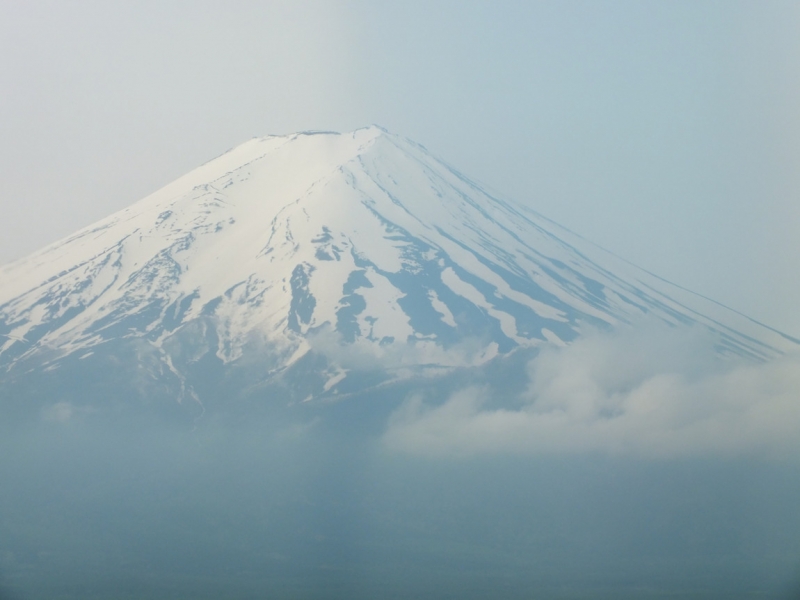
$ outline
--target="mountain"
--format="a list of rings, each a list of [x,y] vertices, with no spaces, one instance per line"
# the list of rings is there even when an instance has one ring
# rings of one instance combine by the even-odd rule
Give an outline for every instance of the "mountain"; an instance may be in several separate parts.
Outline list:
[[[550,344],[567,344],[588,327],[608,329],[649,317],[671,324],[695,325],[714,334],[719,352],[761,360],[797,347],[797,341],[639,269],[593,245],[525,207],[492,195],[417,144],[375,126],[348,133],[309,132],[252,139],[198,168],[137,203],[30,256],[0,268],[0,385],[16,398],[82,397],[118,386],[136,398],[173,397],[183,404],[203,407],[207,396],[282,395],[291,400],[335,398],[400,381],[484,366]]]

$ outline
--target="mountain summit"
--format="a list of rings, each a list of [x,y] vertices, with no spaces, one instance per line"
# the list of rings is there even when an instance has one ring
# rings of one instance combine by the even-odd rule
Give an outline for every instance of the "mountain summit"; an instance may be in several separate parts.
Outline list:
[[[26,258],[0,268],[0,382],[19,382],[31,373],[68,372],[92,364],[106,371],[110,364],[143,386],[168,376],[177,387],[179,399],[196,395],[196,377],[246,367],[251,387],[279,381],[298,399],[329,397],[408,377],[479,365],[546,344],[567,344],[587,326],[606,329],[650,316],[668,324],[694,324],[715,334],[720,352],[767,359],[796,346],[795,341],[704,298],[685,291],[624,262],[526,208],[491,195],[418,144],[374,126],[349,133],[309,132],[252,139],[198,168],[137,203]]]

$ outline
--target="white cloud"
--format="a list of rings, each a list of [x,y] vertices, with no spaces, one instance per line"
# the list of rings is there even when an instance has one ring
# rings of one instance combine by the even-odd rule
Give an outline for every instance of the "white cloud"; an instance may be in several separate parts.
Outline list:
[[[382,369],[393,370],[433,364],[458,367],[482,364],[497,355],[497,347],[495,343],[486,344],[484,340],[476,338],[470,338],[445,348],[432,339],[400,340],[384,345],[361,338],[352,343],[343,342],[341,335],[328,326],[320,329],[308,335],[307,340],[313,350],[324,355],[333,363],[345,369]]]
[[[411,398],[393,414],[383,439],[389,448],[400,452],[439,456],[465,456],[483,454],[602,453],[633,456],[662,457],[721,455],[800,456],[800,355],[786,356],[764,364],[724,361],[715,356],[711,338],[697,331],[647,327],[619,334],[591,334],[565,348],[546,349],[528,364],[529,386],[513,408],[488,408],[492,393],[488,388],[467,388],[454,393],[444,404],[429,407],[419,395]]]
[[[89,407],[83,406],[77,406],[69,402],[61,401],[44,407],[41,411],[41,416],[43,420],[53,422],[59,422],[64,423],[73,420],[78,416],[88,414],[94,411]]]

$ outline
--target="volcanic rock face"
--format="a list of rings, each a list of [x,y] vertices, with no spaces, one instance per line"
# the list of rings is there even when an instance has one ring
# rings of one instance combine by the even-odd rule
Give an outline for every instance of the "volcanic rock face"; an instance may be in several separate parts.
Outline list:
[[[796,346],[794,341],[719,305],[671,285],[610,255],[526,208],[492,196],[418,145],[374,126],[347,134],[309,132],[253,139],[198,168],[145,199],[29,257],[0,268],[0,384],[22,396],[48,393],[48,384],[65,390],[91,372],[93,383],[111,377],[135,395],[149,396],[158,388],[180,400],[224,393],[221,382],[236,382],[237,394],[277,384],[290,400],[336,397],[384,383],[486,364],[544,344],[569,344],[585,327],[610,328],[649,317],[671,324],[693,324],[714,333],[721,353],[766,359]]]

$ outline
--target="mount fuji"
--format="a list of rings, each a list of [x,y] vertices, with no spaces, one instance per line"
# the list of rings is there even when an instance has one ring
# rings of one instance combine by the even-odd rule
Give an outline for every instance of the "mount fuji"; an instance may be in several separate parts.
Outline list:
[[[800,342],[635,267],[525,207],[492,195],[418,144],[374,126],[349,133],[309,132],[253,139],[208,162],[137,203],[30,256],[0,268],[0,388],[18,412],[56,398],[70,400],[115,396],[116,401],[168,402],[196,413],[223,398],[278,398],[281,402],[326,401],[406,381],[486,368],[548,345],[567,345],[588,328],[608,330],[649,318],[671,325],[692,325],[714,336],[718,353],[762,361],[796,348]]]

